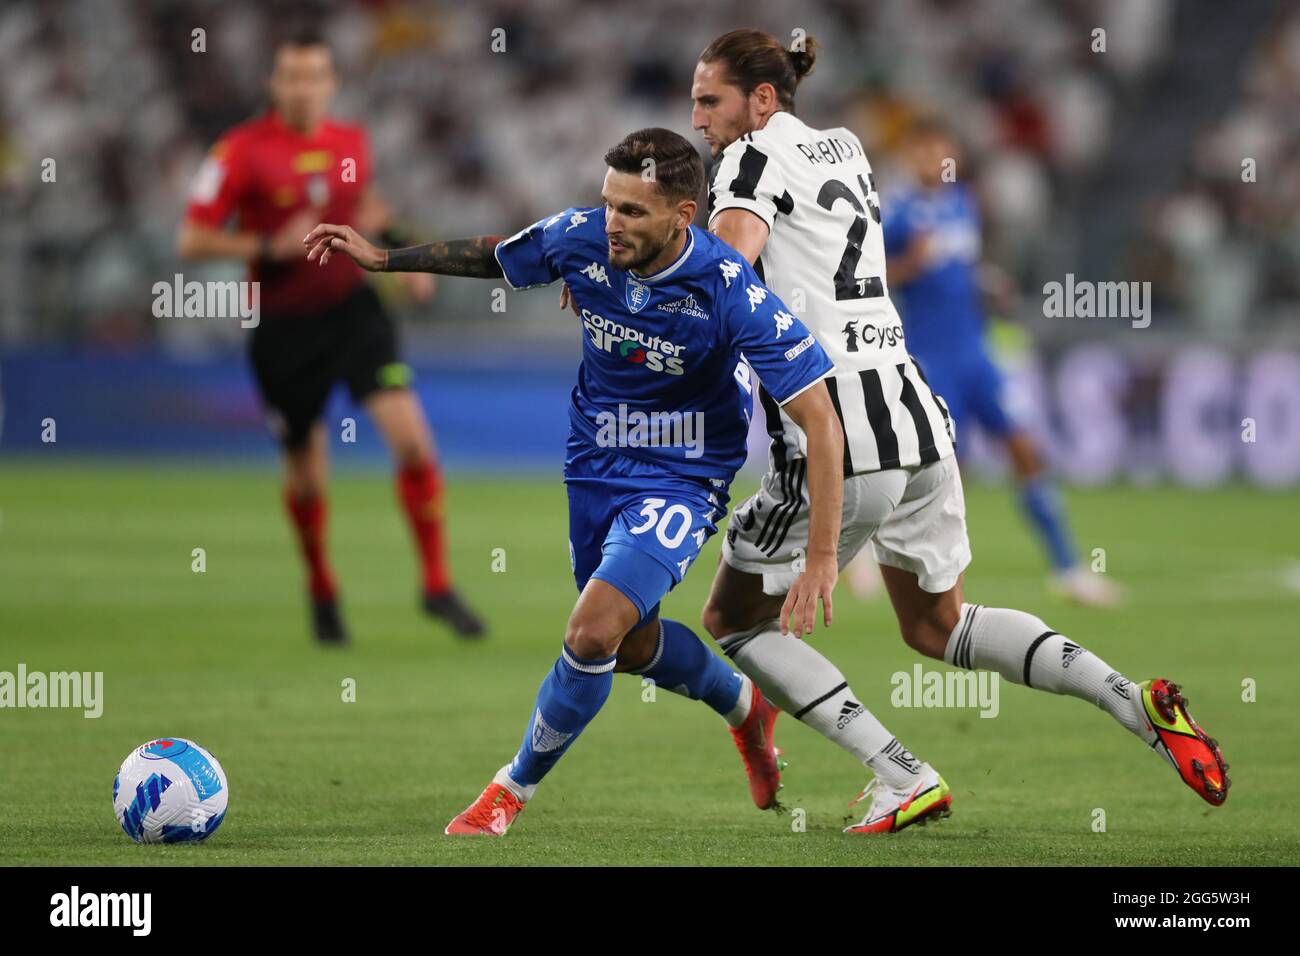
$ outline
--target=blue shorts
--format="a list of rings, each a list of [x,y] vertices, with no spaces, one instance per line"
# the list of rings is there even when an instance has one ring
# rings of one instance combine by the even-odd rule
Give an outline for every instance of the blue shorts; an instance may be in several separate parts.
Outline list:
[[[913,355],[919,364],[931,389],[943,398],[958,429],[958,435],[968,415],[993,437],[1004,438],[1018,429],[1017,425],[1005,406],[1003,375],[982,347],[962,350],[960,354],[950,354],[939,360]]]
[[[699,479],[673,474],[661,466],[592,446],[571,436],[564,472],[569,501],[569,544],[572,569],[579,592],[593,576],[615,587],[635,604],[642,621],[656,616],[661,598],[680,582],[706,542],[715,532],[729,502],[728,483],[720,479]]]

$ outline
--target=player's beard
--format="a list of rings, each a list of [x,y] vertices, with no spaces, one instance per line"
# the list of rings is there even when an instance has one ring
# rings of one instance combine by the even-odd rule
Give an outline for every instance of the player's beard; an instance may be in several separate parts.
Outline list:
[[[617,266],[611,259],[611,264],[623,271],[643,274],[646,267],[662,254],[664,250],[678,238],[678,232],[671,232],[664,240],[640,255],[636,259],[625,266]]]

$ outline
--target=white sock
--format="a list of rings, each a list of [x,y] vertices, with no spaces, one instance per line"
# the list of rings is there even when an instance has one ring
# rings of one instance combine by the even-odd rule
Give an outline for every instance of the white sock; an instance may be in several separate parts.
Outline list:
[[[510,765],[508,764],[500,769],[494,777],[492,782],[501,785],[511,792],[522,803],[526,803],[534,794],[537,788],[537,784],[526,786],[518,783],[509,775]]]
[[[944,655],[945,662],[961,668],[993,670],[1011,682],[1058,694],[1070,695],[1098,706],[1141,738],[1140,721],[1131,699],[1137,691],[1126,678],[1094,654],[1054,631],[1036,616],[1017,610],[963,604],[961,616],[949,639]]]
[[[773,704],[795,717],[859,759],[891,788],[902,789],[918,773],[921,765],[856,698],[839,669],[806,641],[790,635],[782,635],[776,619],[746,631],[726,636],[717,643]]]
[[[741,674],[743,683],[734,708],[722,717],[731,728],[739,728],[747,718],[751,710],[753,699],[754,683],[747,675]]]

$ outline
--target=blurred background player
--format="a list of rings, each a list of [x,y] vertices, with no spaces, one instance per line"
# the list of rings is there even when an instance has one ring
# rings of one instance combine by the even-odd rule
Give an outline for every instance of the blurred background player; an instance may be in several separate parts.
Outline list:
[[[391,451],[397,471],[397,493],[414,537],[422,569],[422,603],[426,612],[447,622],[460,637],[481,636],[485,627],[454,591],[445,553],[442,478],[429,425],[411,385],[412,372],[399,358],[396,329],[361,270],[344,256],[322,269],[303,259],[301,241],[315,223],[325,218],[353,222],[368,233],[381,233],[390,245],[403,244],[390,225],[391,213],[372,185],[368,138],[363,128],[331,121],[325,113],[337,87],[330,49],[318,35],[301,31],[277,47],[270,84],[271,109],[223,135],[198,173],[177,242],[182,259],[247,259],[250,281],[260,282],[260,316],[249,343],[249,359],[271,426],[282,446],[285,483],[284,502],[307,567],[314,633],[322,643],[344,643],[348,637],[339,609],[338,589],[326,552],[327,431],[321,416],[332,388],[342,380],[353,401],[364,406]],[[402,277],[411,296],[422,301],[432,296],[434,279],[426,273]],[[233,214],[234,231],[225,229]]]
[[[974,422],[1003,445],[1019,486],[1019,503],[1023,513],[1042,541],[1052,566],[1051,588],[1058,594],[1089,606],[1113,607],[1119,596],[1118,588],[1081,565],[1058,492],[1047,473],[1044,457],[1034,438],[1008,413],[1003,376],[988,351],[981,287],[981,226],[976,196],[956,172],[963,168],[957,139],[939,121],[918,120],[906,140],[902,159],[914,182],[886,202],[884,227],[888,284],[902,316],[908,348],[921,367],[932,388],[944,398],[957,429]],[[870,593],[875,569],[864,555],[850,569],[850,584],[858,594]]]

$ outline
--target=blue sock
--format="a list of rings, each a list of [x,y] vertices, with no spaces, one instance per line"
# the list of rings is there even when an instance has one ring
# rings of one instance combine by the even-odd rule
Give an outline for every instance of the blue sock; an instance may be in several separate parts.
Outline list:
[[[649,664],[632,672],[651,679],[662,688],[702,701],[724,717],[736,707],[744,682],[742,675],[733,669],[721,658],[714,654],[689,628],[677,621],[661,618],[661,630],[655,653]]]
[[[1020,489],[1020,501],[1022,508],[1045,542],[1054,568],[1060,572],[1073,567],[1076,561],[1074,547],[1056,490],[1046,478],[1040,477],[1024,483]]]
[[[616,656],[594,659],[579,658],[565,646],[557,661],[540,686],[535,708],[520,749],[508,769],[509,778],[523,787],[535,786],[556,763],[604,704],[611,690]]]

